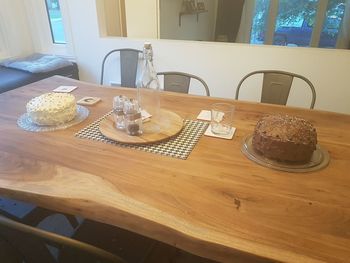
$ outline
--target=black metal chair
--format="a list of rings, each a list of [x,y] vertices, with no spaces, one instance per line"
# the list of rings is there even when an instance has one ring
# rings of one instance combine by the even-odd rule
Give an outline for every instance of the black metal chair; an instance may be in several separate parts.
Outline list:
[[[208,86],[204,80],[194,75],[182,72],[168,71],[170,72],[161,72],[157,73],[157,75],[164,76],[164,90],[166,91],[170,91],[184,93],[188,93],[190,85],[191,79],[194,79],[200,82],[203,86],[205,90],[206,94],[206,96],[210,96],[210,92]]]
[[[315,104],[316,98],[316,94],[315,89],[312,83],[306,78],[300,75],[284,71],[272,70],[258,70],[260,71],[255,71],[248,74],[242,78],[237,87],[235,99],[238,99],[241,86],[244,81],[249,77],[253,75],[259,74],[263,74],[263,80],[262,89],[261,102],[273,104],[286,105],[289,95],[292,84],[294,78],[298,78],[306,82],[310,88],[312,93],[312,99],[310,109],[313,109]]]
[[[121,86],[126,87],[130,87],[135,88],[136,86],[136,81],[137,71],[140,54],[142,54],[142,51],[140,50],[128,48],[124,48],[122,49],[116,49],[111,51],[106,54],[102,62],[101,75],[100,84],[103,85],[104,83],[105,64],[107,60],[112,54],[119,53],[120,55],[120,70]]]
[[[9,247],[8,252],[16,252],[16,257],[20,257],[21,262],[32,263],[77,262],[82,262],[87,263],[94,262],[105,262],[126,263],[123,259],[109,252],[94,246],[69,238],[23,224],[2,216],[0,216],[0,238],[2,238],[2,243],[5,243]],[[52,252],[52,248],[58,248],[58,253],[56,256]]]

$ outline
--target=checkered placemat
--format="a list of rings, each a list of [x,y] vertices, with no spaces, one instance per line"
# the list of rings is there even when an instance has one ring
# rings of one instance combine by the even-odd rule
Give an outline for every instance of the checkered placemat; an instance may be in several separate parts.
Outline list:
[[[97,120],[81,130],[75,134],[76,137],[90,139],[100,141],[106,143],[128,148],[140,150],[144,151],[168,156],[183,159],[187,159],[187,158],[199,139],[203,134],[208,126],[208,123],[206,122],[195,120],[185,120],[183,129],[180,134],[166,141],[152,144],[142,145],[134,145],[122,143],[107,138],[99,131],[99,124],[103,119],[112,114],[112,110]]]

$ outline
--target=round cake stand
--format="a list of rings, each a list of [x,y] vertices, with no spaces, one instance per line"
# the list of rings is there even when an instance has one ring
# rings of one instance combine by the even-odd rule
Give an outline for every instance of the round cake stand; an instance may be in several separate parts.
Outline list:
[[[309,172],[319,170],[327,166],[330,160],[330,157],[328,151],[319,145],[316,145],[316,149],[313,154],[309,162],[304,164],[287,162],[282,162],[270,159],[265,157],[261,154],[256,151],[255,150],[252,144],[252,133],[244,138],[241,149],[242,153],[249,159],[263,166],[274,169],[288,172],[299,173]]]
[[[65,129],[81,122],[87,118],[89,114],[89,110],[85,107],[80,105],[77,105],[77,114],[74,119],[66,123],[65,123],[58,125],[38,125],[31,121],[31,119],[27,113],[24,114],[19,117],[17,121],[18,126],[27,131],[36,132],[46,132]]]

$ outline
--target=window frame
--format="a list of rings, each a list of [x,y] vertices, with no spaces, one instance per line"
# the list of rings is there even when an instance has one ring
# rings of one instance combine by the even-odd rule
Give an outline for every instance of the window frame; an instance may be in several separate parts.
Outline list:
[[[46,0],[25,0],[24,3],[28,18],[35,51],[41,53],[54,54],[62,56],[69,58],[74,59],[74,52],[72,42],[72,37],[70,23],[67,6],[67,0],[59,0],[60,8],[63,24],[66,44],[62,44],[54,43],[48,14],[48,10],[46,7]]]
[[[46,12],[48,20],[50,30],[51,34],[51,36],[53,44],[58,44],[62,45],[63,44],[67,44],[65,33],[64,31],[64,35],[65,41],[64,43],[55,42],[55,38],[53,30],[51,18],[49,8],[47,1],[48,0],[44,0],[46,9]],[[61,8],[60,6],[60,10],[62,19],[63,26],[64,25],[62,13]]]

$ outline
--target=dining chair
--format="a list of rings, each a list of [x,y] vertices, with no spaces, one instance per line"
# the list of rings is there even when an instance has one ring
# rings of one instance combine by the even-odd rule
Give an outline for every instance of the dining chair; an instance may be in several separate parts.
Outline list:
[[[93,262],[105,262],[126,263],[122,258],[107,251],[86,243],[30,226],[20,223],[2,216],[0,216],[0,237],[3,244],[5,243],[12,250],[3,251],[3,253],[10,252],[17,254],[12,256],[21,257],[19,262],[34,263],[38,263],[43,262],[47,263],[66,262],[84,262],[88,263]]]
[[[237,100],[239,97],[239,93],[242,85],[245,80],[251,76],[259,74],[263,74],[263,78],[261,100],[262,103],[268,103],[273,104],[286,105],[287,101],[294,78],[300,79],[304,81],[308,86],[311,90],[312,94],[312,99],[310,109],[313,109],[315,104],[316,98],[316,94],[315,89],[312,83],[305,77],[297,74],[284,71],[274,70],[259,70],[250,73],[243,77],[237,86],[235,98]]]
[[[160,72],[156,74],[164,77],[164,89],[165,91],[169,91],[183,93],[188,93],[190,85],[191,79],[194,79],[201,83],[205,90],[206,94],[206,96],[210,96],[210,92],[208,86],[204,80],[197,76],[182,72],[171,71],[167,72]]]
[[[122,87],[129,87],[136,88],[136,83],[137,71],[139,60],[140,55],[143,52],[140,50],[128,48],[123,48],[121,49],[116,49],[112,50],[105,55],[102,62],[101,74],[100,83],[102,85],[104,84],[104,80],[105,66],[107,60],[111,59],[111,55],[114,54],[119,53],[120,61],[120,75],[121,83],[120,83]]]

